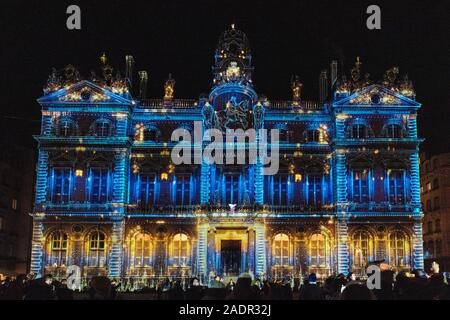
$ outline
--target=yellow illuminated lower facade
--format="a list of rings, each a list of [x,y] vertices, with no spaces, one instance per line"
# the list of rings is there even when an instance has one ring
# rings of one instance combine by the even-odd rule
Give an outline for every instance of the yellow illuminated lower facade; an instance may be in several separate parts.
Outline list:
[[[120,279],[131,282],[134,286],[167,277],[174,278],[187,278],[196,276],[205,281],[216,275],[227,277],[235,277],[244,272],[256,277],[277,279],[282,278],[299,278],[303,275],[314,272],[321,278],[337,273],[337,247],[336,226],[332,220],[300,220],[280,221],[265,219],[247,221],[243,219],[187,220],[159,220],[129,219],[123,222],[124,227],[118,238],[114,231],[114,226],[107,222],[78,223],[44,222],[42,244],[45,248],[43,259],[43,271],[64,279],[68,265],[79,265],[84,279],[99,275],[111,275],[113,248],[119,249]],[[367,264],[374,261],[384,260],[397,270],[411,269],[413,236],[409,223],[349,223],[347,243],[349,255],[350,272],[362,273]]]

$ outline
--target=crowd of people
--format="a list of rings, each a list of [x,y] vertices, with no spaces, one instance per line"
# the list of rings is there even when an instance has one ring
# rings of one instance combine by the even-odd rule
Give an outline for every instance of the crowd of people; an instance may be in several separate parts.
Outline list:
[[[316,274],[310,273],[300,284],[295,285],[292,279],[287,278],[280,280],[259,280],[246,273],[240,275],[235,282],[231,279],[226,282],[221,276],[216,276],[209,281],[208,285],[202,285],[198,278],[193,278],[188,286],[184,286],[181,281],[167,278],[161,281],[153,288],[144,288],[132,294],[150,294],[151,299],[168,300],[312,300],[450,300],[450,278],[449,273],[440,273],[438,264],[434,264],[429,275],[421,270],[395,273],[388,268],[380,269],[380,277],[369,285],[366,280],[361,280],[354,274],[331,276],[325,279],[318,280]],[[124,299],[126,292],[121,290],[121,283],[102,276],[93,277],[90,281],[88,286],[81,291],[68,289],[66,280],[59,281],[48,275],[36,279],[30,276],[20,275],[15,278],[2,278],[0,285],[0,300],[73,300],[77,294],[83,294],[84,299],[95,300],[105,300]]]

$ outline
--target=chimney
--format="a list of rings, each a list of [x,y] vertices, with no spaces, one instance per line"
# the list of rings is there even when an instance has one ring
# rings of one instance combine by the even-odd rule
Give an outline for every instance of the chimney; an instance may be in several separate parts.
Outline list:
[[[134,60],[133,56],[130,55],[126,55],[125,57],[126,63],[126,67],[125,78],[129,80],[128,81],[131,88],[133,83],[132,81],[133,71],[134,64]]]
[[[138,73],[140,81],[139,86],[139,98],[142,99],[146,99],[147,87],[148,76],[147,71],[139,71]]]
[[[328,96],[328,87],[327,70],[325,69],[321,71],[319,78],[319,100],[320,104],[322,104],[327,100]]]
[[[337,60],[332,60],[330,67],[331,71],[330,78],[331,76],[330,80],[331,90],[334,90],[334,87],[336,83],[338,75],[337,72],[338,72],[337,67],[338,69],[338,64]]]

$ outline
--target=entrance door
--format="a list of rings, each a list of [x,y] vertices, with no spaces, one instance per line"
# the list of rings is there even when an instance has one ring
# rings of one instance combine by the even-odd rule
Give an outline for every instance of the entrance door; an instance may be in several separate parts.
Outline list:
[[[221,240],[221,264],[222,270],[221,270],[224,275],[239,275],[240,271],[241,259],[241,240]]]

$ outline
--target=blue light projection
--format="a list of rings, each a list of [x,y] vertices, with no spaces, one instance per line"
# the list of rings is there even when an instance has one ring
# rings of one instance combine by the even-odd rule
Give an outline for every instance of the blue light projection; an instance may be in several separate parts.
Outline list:
[[[293,86],[293,99],[288,101],[273,101],[258,95],[253,86],[250,48],[246,36],[233,28],[222,36],[215,54],[214,79],[210,95],[196,100],[185,100],[172,98],[133,100],[125,79],[80,80],[66,71],[64,83],[59,75],[51,75],[44,94],[38,101],[42,108],[42,133],[34,138],[39,142],[31,262],[31,271],[41,275],[45,268],[47,233],[55,219],[73,233],[72,225],[82,226],[88,232],[92,226],[101,226],[109,240],[106,270],[109,276],[116,278],[126,276],[131,249],[128,245],[132,230],[144,228],[160,241],[186,228],[194,258],[184,259],[193,262],[188,266],[172,266],[173,254],[172,244],[154,248],[151,270],[152,274],[165,275],[175,272],[207,278],[210,272],[220,272],[221,267],[219,240],[214,240],[214,234],[222,230],[246,228],[245,239],[237,231],[232,235],[247,245],[240,269],[264,277],[281,275],[298,276],[311,270],[323,275],[356,271],[354,232],[359,228],[383,235],[385,242],[389,244],[389,237],[400,228],[411,240],[411,264],[396,267],[423,268],[423,259],[418,148],[421,141],[417,136],[417,111],[420,107],[410,82],[397,82],[388,77],[380,84],[367,83],[358,77],[360,62],[353,71],[351,80],[337,81],[329,100],[321,104],[301,99],[298,81]],[[263,158],[259,156],[254,164],[225,165],[203,161],[199,164],[174,166],[170,156],[172,131],[180,127],[193,128],[194,121],[202,121],[203,130],[231,128],[280,129],[280,169],[276,175],[263,176]],[[293,243],[310,243],[304,249],[308,257],[300,257],[301,248],[296,248],[298,256],[291,256],[287,265],[279,265],[274,242],[274,232],[288,232]],[[393,264],[397,261],[408,261],[409,257],[394,257],[396,251],[387,246],[365,257],[373,260],[382,258]],[[313,258],[312,249],[324,245],[324,257]],[[62,130],[62,123],[69,121],[77,130]],[[367,229],[364,222],[376,218]],[[139,131],[151,127],[156,133]],[[231,42],[240,49],[232,52]],[[194,148],[205,148],[206,141]],[[83,271],[87,277],[92,266]],[[310,261],[320,261],[321,265],[313,265]]]

